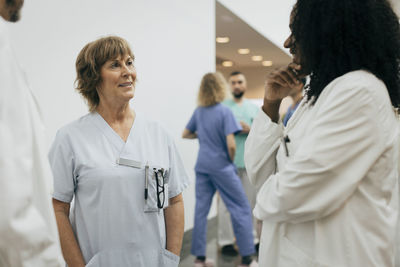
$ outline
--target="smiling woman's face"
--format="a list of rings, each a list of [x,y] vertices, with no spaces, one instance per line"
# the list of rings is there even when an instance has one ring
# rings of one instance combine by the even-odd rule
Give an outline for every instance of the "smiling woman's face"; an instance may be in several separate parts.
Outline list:
[[[295,63],[301,65],[300,52],[298,48],[298,44],[296,47],[296,45],[295,39],[292,33],[285,41],[284,43],[284,47],[289,49],[289,50],[293,57],[293,63]]]
[[[293,57],[293,63],[294,63],[301,66],[302,68],[300,72],[301,72],[300,78],[310,74],[310,72],[307,68],[305,62],[306,64],[306,59],[302,58],[301,48],[298,42],[297,43],[294,36],[292,32],[289,37],[285,40],[284,45],[285,48],[288,48]],[[290,25],[292,25],[294,19],[294,15],[295,9],[293,9],[291,13],[290,20]],[[290,27],[291,29],[292,31],[292,27]]]
[[[134,97],[134,93],[136,76],[136,71],[133,63],[133,59],[128,55],[124,55],[112,60],[108,60],[101,68],[101,82],[98,88],[98,93],[101,101],[102,97],[106,101],[128,102]]]

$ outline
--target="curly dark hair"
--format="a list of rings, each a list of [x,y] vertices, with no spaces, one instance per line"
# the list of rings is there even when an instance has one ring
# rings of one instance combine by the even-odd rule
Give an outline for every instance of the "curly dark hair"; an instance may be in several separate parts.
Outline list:
[[[348,72],[362,69],[370,72],[383,81],[387,88],[393,107],[399,107],[400,101],[400,28],[398,18],[387,0],[298,0],[292,10],[291,28],[295,49],[299,49],[300,55],[304,69],[310,70],[310,82],[306,91],[308,101],[313,98],[315,102],[323,90],[332,80]]]

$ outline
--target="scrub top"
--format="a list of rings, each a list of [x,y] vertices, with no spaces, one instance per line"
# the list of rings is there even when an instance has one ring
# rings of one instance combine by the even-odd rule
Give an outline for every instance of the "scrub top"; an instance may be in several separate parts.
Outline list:
[[[120,137],[97,112],[92,112],[59,130],[50,152],[50,160],[54,176],[54,199],[68,203],[74,198],[70,221],[88,267],[95,266],[117,266],[160,267],[178,266],[179,257],[166,250],[166,235],[163,210],[157,207],[157,193],[162,191],[156,180],[153,168],[164,169],[166,179],[164,183],[164,195],[160,193],[160,199],[164,196],[166,200],[179,194],[188,186],[188,178],[172,137],[157,123],[148,121],[137,114],[126,143]],[[144,197],[146,174],[145,165],[148,165],[148,200]],[[164,209],[169,202],[165,201]]]
[[[230,134],[235,134],[241,131],[242,128],[235,118],[231,110],[227,107],[219,103],[215,105],[206,107],[198,107],[194,112],[186,127],[186,128],[192,132],[196,132],[197,134],[200,145],[195,171],[203,173],[211,173],[217,171],[225,170],[227,168],[231,168],[236,169],[230,159],[226,142],[226,136]]]
[[[250,126],[252,123],[260,108],[245,98],[240,105],[236,103],[233,99],[228,99],[223,102],[223,104],[229,107],[238,121],[243,121]],[[235,137],[236,146],[236,150],[234,162],[237,168],[245,168],[244,157],[244,152],[245,142],[247,138],[248,134],[237,134]]]
[[[300,103],[299,101],[298,103],[293,106],[291,105],[288,109],[284,117],[283,121],[283,125],[286,126],[287,126],[287,124],[289,120],[292,116],[296,110]]]

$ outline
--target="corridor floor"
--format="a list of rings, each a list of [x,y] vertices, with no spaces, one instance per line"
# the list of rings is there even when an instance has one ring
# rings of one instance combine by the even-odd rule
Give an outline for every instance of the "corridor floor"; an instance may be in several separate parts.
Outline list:
[[[207,249],[207,257],[214,259],[215,263],[215,267],[237,267],[240,263],[240,256],[233,257],[222,255],[218,248],[217,239],[217,233],[216,220],[212,218],[208,223]],[[190,254],[190,248],[191,232],[185,234],[182,250],[181,257],[181,261],[178,267],[194,267],[194,261],[195,257]]]

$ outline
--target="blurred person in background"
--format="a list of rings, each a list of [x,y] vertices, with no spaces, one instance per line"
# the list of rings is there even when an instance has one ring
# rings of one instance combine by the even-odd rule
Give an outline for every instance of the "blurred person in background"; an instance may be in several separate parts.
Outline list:
[[[290,99],[291,97],[292,103],[287,110],[283,118],[283,125],[286,126],[288,122],[296,110],[300,103],[303,97],[303,90],[295,90],[289,95]],[[299,79],[303,85],[304,86],[306,82],[306,78]]]
[[[252,217],[250,207],[241,182],[236,172],[236,168],[233,162],[236,148],[234,135],[239,133],[242,129],[229,108],[221,104],[226,94],[226,81],[220,73],[206,73],[202,79],[198,96],[198,105],[182,134],[183,138],[193,139],[198,138],[200,146],[195,168],[196,174],[196,196],[195,213],[191,252],[196,257],[194,267],[214,267],[214,260],[206,258],[206,246],[207,218],[212,202],[213,197],[217,189],[231,216],[232,223],[242,261],[239,266],[244,267],[250,266],[255,267],[259,265],[251,258],[255,252],[252,231]]]
[[[240,124],[242,128],[242,131],[235,135],[236,151],[234,161],[238,175],[241,180],[244,190],[249,201],[251,209],[254,209],[257,190],[250,182],[247,176],[244,161],[244,146],[253,120],[260,108],[244,97],[244,95],[247,90],[247,81],[245,75],[239,71],[235,71],[230,74],[228,81],[232,97],[222,102],[222,103],[230,108],[236,119]],[[230,256],[236,256],[238,253],[234,246],[235,241],[229,212],[220,197],[218,199],[218,244],[221,248],[221,253]],[[259,234],[258,220],[253,217],[253,233],[256,250],[258,250]]]

